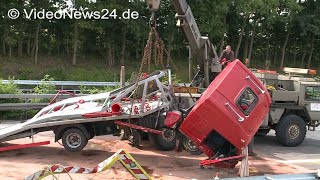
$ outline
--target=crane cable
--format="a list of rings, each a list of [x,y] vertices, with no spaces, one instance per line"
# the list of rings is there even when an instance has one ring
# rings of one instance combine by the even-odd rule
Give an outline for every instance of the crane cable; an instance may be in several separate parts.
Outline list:
[[[142,74],[145,65],[147,65],[148,66],[147,73],[150,73],[152,60],[153,60],[155,65],[157,66],[161,65],[164,70],[164,65],[163,61],[164,53],[166,54],[167,61],[168,63],[170,58],[168,52],[165,47],[163,40],[160,38],[158,33],[156,30],[156,24],[155,15],[153,11],[150,19],[149,24],[150,29],[147,42],[145,46],[143,56],[138,73],[138,77],[136,80],[135,84],[135,88],[129,98],[131,98],[131,105],[130,112],[128,120],[129,123],[131,123],[131,117],[133,114],[133,105],[135,100],[137,99],[138,93],[136,93],[139,87],[138,82],[142,79],[144,78]],[[128,128],[132,135],[133,131],[132,128]]]
[[[156,30],[155,24],[153,27],[151,23],[150,25],[150,29],[148,38],[144,51],[143,57],[141,62],[139,71],[138,75],[141,75],[143,68],[146,64],[148,67],[147,72],[149,73],[151,72],[151,68],[152,60],[153,60],[155,65],[157,66],[161,65],[163,69],[165,68],[163,60],[165,52],[167,60],[167,63],[170,58],[166,49],[163,41],[159,36],[158,32]]]
[[[160,37],[156,29],[157,24],[156,23],[155,13],[153,10],[151,16],[149,23],[150,30],[148,38],[144,51],[143,57],[141,62],[139,71],[138,75],[139,77],[138,82],[141,78],[141,76],[144,65],[148,65],[148,71],[146,72],[150,73],[150,68],[152,61],[152,53],[153,55],[154,64],[157,66],[161,65],[163,69],[165,69],[164,62],[163,63],[164,53],[166,56],[166,60],[167,66],[171,67],[170,66],[170,63],[171,64],[174,70],[178,73],[178,68],[175,64],[171,58],[169,51],[165,48],[165,45],[163,41]],[[195,102],[195,101],[190,92],[188,88],[187,91],[192,100]],[[184,86],[187,87],[185,83],[184,82]]]
[[[138,73],[138,77],[136,80],[135,84],[135,88],[129,98],[131,98],[131,105],[130,112],[128,120],[129,123],[131,123],[131,118],[133,111],[133,106],[134,102],[137,98],[138,93],[136,93],[139,87],[138,82],[142,79],[144,78],[142,74],[145,65],[148,65],[147,72],[150,73],[152,60],[153,60],[155,65],[157,66],[161,65],[163,69],[165,69],[164,62],[163,63],[164,57],[165,54],[166,58],[166,62],[168,66],[172,65],[173,69],[177,72],[179,72],[177,67],[174,63],[170,56],[170,55],[169,51],[165,48],[165,45],[163,41],[156,30],[156,24],[155,15],[153,11],[150,19],[149,24],[150,29],[147,42],[144,48],[143,58],[142,58],[140,66]],[[189,90],[187,89],[188,93],[194,102],[196,102],[195,101],[191,94]],[[128,128],[132,135],[133,131],[132,128]]]
[[[164,69],[163,57],[165,52],[167,57],[167,61],[168,63],[170,58],[168,52],[165,47],[164,43],[156,30],[156,24],[155,15],[153,11],[150,19],[149,24],[150,29],[147,42],[144,48],[143,58],[142,59],[138,73],[138,77],[135,84],[135,88],[133,92],[130,96],[134,96],[133,97],[131,104],[131,108],[130,112],[129,119],[130,120],[132,114],[133,102],[137,97],[137,93],[134,93],[137,91],[138,87],[138,82],[143,78],[142,73],[143,70],[145,65],[148,65],[148,71],[146,72],[150,73],[152,60],[153,59],[156,66],[161,65],[162,65],[163,69]]]

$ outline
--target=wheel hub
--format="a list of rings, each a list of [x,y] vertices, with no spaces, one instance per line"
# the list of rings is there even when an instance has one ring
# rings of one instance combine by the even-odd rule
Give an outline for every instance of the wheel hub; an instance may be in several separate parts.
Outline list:
[[[288,129],[290,139],[295,139],[299,136],[300,132],[300,130],[298,126],[299,125],[293,125],[289,127],[289,131]]]
[[[164,129],[163,131],[163,135],[162,135],[164,140],[170,142],[173,140],[174,140],[175,136],[175,131],[172,129]]]
[[[81,136],[79,134],[75,133],[71,133],[67,136],[66,141],[67,145],[72,148],[76,148],[80,146],[81,142]]]
[[[190,151],[197,151],[198,149],[196,145],[189,139],[185,141],[185,148],[189,150]]]

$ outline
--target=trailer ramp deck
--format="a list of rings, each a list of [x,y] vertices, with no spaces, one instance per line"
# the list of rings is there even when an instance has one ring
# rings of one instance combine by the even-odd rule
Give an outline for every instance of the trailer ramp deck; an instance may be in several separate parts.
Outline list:
[[[102,121],[110,121],[134,118],[138,118],[149,115],[162,109],[173,107],[174,95],[170,87],[164,85],[159,79],[167,74],[163,71],[157,71],[147,77],[137,82],[110,92],[71,98],[67,99],[51,104],[38,112],[33,118],[21,123],[0,129],[0,142],[2,142],[25,137],[30,137],[39,132],[53,130],[56,126],[72,124],[91,123]]]

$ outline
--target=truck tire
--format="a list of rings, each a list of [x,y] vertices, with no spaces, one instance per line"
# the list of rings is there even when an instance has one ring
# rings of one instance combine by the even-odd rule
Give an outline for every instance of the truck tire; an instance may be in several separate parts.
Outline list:
[[[306,128],[306,122],[300,117],[296,115],[289,114],[282,117],[279,122],[276,126],[275,131],[276,129],[276,135],[278,142],[284,146],[291,147],[295,147],[301,144],[305,138],[307,129]]]
[[[76,128],[70,128],[65,131],[62,136],[62,143],[65,149],[71,152],[76,152],[80,151],[87,145],[88,141],[87,137],[85,135],[80,129]]]
[[[203,152],[200,150],[198,148],[191,140],[186,137],[184,137],[183,140],[183,146],[185,150],[189,151],[191,155],[201,155]]]
[[[168,151],[173,150],[176,146],[176,133],[174,129],[163,128],[159,130],[165,131],[163,135],[149,134],[149,138],[152,143],[157,147],[157,149],[164,151]]]
[[[137,130],[133,129],[132,131],[132,135],[129,137],[129,141],[130,141],[133,147],[138,147],[136,148],[140,147],[141,143],[141,139],[142,139],[140,132]]]

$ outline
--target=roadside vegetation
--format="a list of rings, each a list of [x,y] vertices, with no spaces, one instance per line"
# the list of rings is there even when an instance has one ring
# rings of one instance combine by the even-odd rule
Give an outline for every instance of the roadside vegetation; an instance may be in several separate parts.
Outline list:
[[[68,5],[65,1],[27,0],[25,1],[0,1],[0,30],[1,44],[0,48],[1,72],[3,78],[14,75],[19,79],[38,79],[48,74],[57,80],[113,81],[122,64],[127,67],[127,75],[129,78],[131,72],[138,71],[143,54],[149,31],[149,23],[150,13],[144,1],[126,1],[119,3],[119,0],[97,1],[80,0]],[[318,68],[320,63],[320,52],[315,50],[320,49],[320,21],[320,1],[312,0],[286,0],[259,0],[255,1],[231,0],[214,1],[210,0],[187,1],[191,7],[202,35],[208,36],[219,54],[227,44],[231,45],[236,57],[242,60],[250,59],[251,67],[258,68],[267,66],[271,69],[280,69],[285,66],[308,68]],[[164,43],[172,59],[176,64],[180,73],[188,69],[188,53],[183,32],[176,27],[175,11],[171,1],[163,0],[159,11],[156,12],[157,22],[157,30]],[[39,11],[43,9],[55,12],[60,9],[70,10],[72,8],[81,9],[81,7],[91,11],[98,11],[107,8],[111,10],[116,9],[119,14],[129,9],[139,12],[139,19],[112,19],[108,20],[68,19],[52,20],[26,19],[21,16],[14,20],[6,17],[9,9],[14,8],[20,11],[36,9]],[[188,76],[179,74],[182,79],[188,80]],[[195,59],[193,65],[196,66]],[[168,62],[164,62],[165,67]]]

